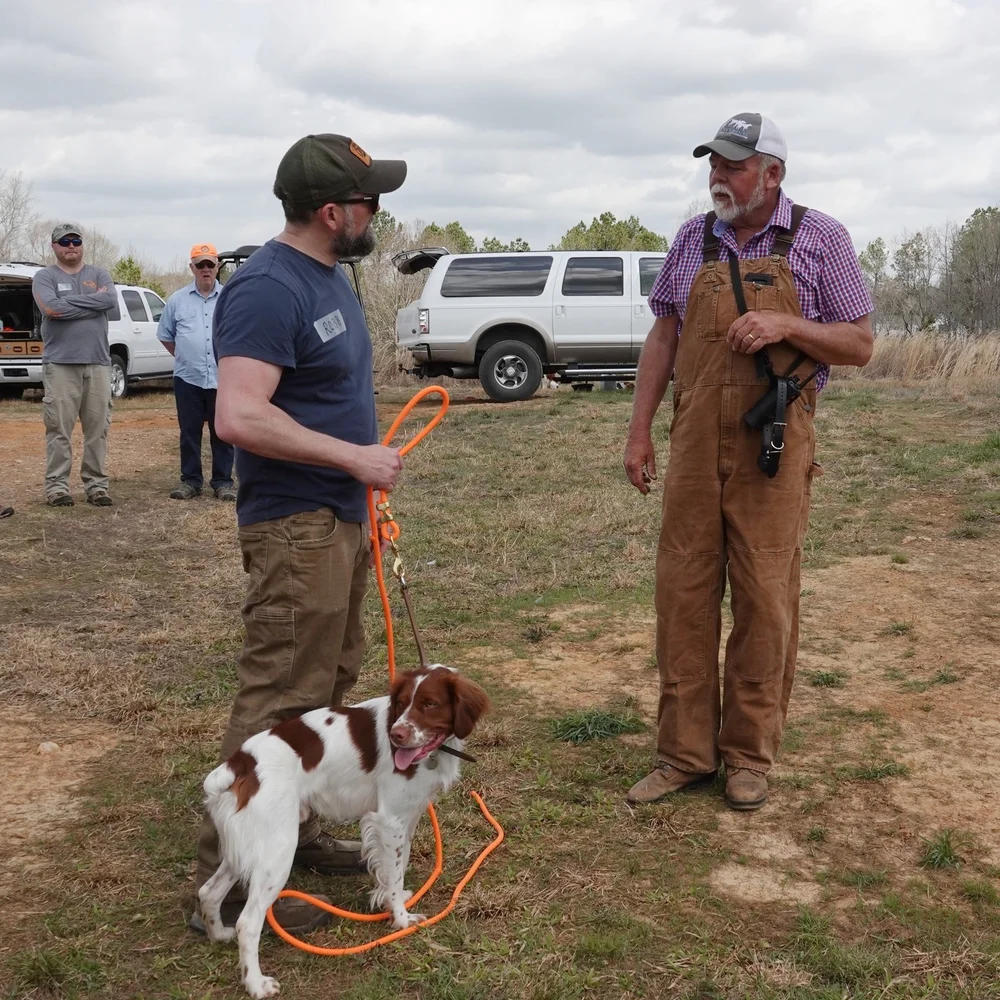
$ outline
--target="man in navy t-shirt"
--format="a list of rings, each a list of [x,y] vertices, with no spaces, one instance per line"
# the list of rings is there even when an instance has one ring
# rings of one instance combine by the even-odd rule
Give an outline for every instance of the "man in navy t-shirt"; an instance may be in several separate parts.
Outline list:
[[[249,736],[314,708],[339,704],[358,678],[364,651],[362,612],[370,559],[366,487],[393,490],[402,467],[399,450],[378,445],[370,336],[362,309],[338,259],[371,253],[375,240],[371,224],[382,194],[398,189],[407,175],[404,161],[374,160],[350,138],[322,133],[295,142],[279,163],[274,188],[287,220],[283,232],[256,251],[223,288],[214,315],[214,343],[218,359],[217,434],[237,447],[239,541],[249,582],[243,613],[246,636],[238,667],[239,687],[220,755],[227,760]],[[296,865],[327,874],[354,874],[365,869],[358,842],[330,838],[311,816],[300,827]],[[273,906],[278,921],[291,932],[308,930],[328,921],[330,915],[298,900],[282,899]],[[219,865],[217,832],[206,815],[199,838],[196,889],[208,881]],[[222,907],[223,922],[233,925],[246,897],[237,884]],[[195,930],[205,930],[199,908],[190,921]]]

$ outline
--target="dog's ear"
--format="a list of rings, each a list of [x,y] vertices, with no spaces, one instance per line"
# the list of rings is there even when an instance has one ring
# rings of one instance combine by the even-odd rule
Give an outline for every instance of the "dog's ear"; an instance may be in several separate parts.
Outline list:
[[[449,678],[452,690],[454,725],[454,735],[460,739],[465,739],[472,731],[477,721],[490,707],[490,702],[485,690],[460,674],[456,673]]]

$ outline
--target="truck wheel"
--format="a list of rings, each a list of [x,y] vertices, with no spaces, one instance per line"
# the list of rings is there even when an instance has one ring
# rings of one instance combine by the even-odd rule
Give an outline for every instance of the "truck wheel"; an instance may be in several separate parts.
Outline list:
[[[0,399],[20,399],[23,395],[23,387],[15,384],[16,385],[0,385]]]
[[[112,354],[111,359],[111,386],[113,399],[121,399],[128,395],[128,386],[127,363],[119,354]]]
[[[542,364],[535,350],[520,340],[501,341],[489,348],[482,358],[479,367],[479,378],[486,392],[493,400],[505,402],[527,400],[539,389],[542,377]]]

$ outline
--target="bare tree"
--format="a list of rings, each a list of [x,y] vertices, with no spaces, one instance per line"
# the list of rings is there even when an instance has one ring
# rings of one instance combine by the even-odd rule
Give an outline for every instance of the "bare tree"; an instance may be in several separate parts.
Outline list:
[[[30,234],[37,221],[37,215],[33,210],[33,196],[31,184],[24,181],[21,173],[0,170],[0,260],[18,259],[24,256],[29,244]]]

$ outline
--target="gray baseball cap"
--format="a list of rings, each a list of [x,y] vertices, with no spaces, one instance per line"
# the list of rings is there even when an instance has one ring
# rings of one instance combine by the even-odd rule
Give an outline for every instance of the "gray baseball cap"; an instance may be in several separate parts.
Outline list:
[[[693,152],[694,157],[702,157],[713,152],[729,160],[740,161],[757,154],[766,154],[777,157],[783,162],[787,160],[787,144],[774,122],[758,113],[741,113],[730,118],[720,127],[712,140],[696,147]]]
[[[81,227],[73,223],[61,223],[53,228],[51,241],[54,243],[66,236],[71,235],[82,237],[83,231]]]

